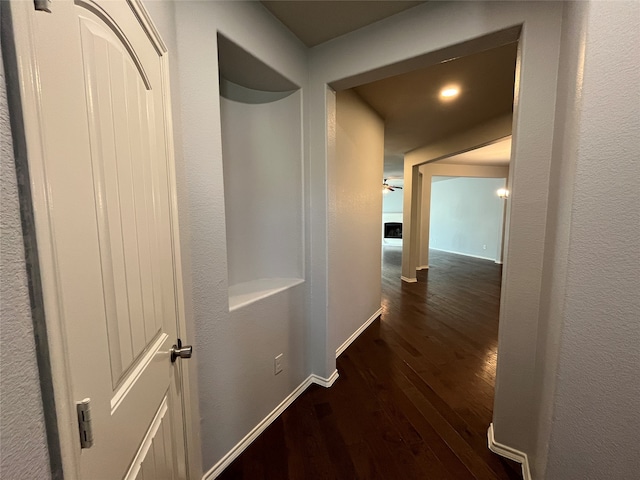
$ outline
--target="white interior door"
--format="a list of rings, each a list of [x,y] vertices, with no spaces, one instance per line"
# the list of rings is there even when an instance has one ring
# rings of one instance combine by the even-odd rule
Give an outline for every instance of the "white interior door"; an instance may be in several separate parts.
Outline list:
[[[26,123],[27,135],[37,129],[41,148],[39,161],[32,141],[28,160],[34,186],[34,211],[40,253],[46,316],[61,321],[71,397],[77,401],[90,397],[94,446],[75,452],[78,476],[85,479],[170,479],[186,477],[186,453],[179,358],[172,364],[169,351],[178,337],[180,326],[180,278],[176,259],[173,163],[165,49],[138,3],[121,1],[59,0],[51,3],[51,13],[35,12],[31,1],[15,7],[13,22],[18,30],[30,22],[31,40],[33,67],[21,69],[24,83],[28,72],[37,76],[32,101],[38,113],[38,125]]]

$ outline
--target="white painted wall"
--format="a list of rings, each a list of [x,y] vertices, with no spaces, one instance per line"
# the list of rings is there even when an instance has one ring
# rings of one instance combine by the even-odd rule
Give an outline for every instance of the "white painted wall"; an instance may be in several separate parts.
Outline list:
[[[438,162],[421,165],[418,169],[422,179],[421,186],[421,207],[418,215],[419,221],[419,249],[418,254],[419,266],[422,270],[429,267],[429,251],[432,237],[431,228],[432,198],[432,188],[440,183],[446,183],[450,181],[440,182],[434,182],[433,178],[437,179],[455,177],[459,178],[488,179],[494,180],[499,177],[504,183],[509,173],[509,167],[505,166],[461,165],[442,164]],[[414,161],[422,153],[419,149],[411,154]],[[502,253],[500,248],[492,251],[495,255],[492,259],[498,258],[498,253]],[[489,201],[489,194],[487,190],[486,195],[487,201]],[[480,243],[481,247],[486,243]]]
[[[223,171],[218,74],[217,31],[301,87],[304,95],[307,79],[306,49],[257,2],[221,2],[177,1],[175,5],[175,33],[178,68],[175,76],[180,103],[174,114],[180,118],[181,151],[183,183],[179,185],[181,222],[188,224],[189,236],[183,240],[183,257],[190,263],[189,278],[193,330],[191,337],[196,345],[194,357],[199,383],[199,399],[203,465],[205,471],[211,468],[298,386],[310,373],[306,322],[309,281],[230,313],[228,307],[227,251]],[[273,376],[273,357],[284,352],[286,366],[281,374]]]
[[[497,196],[496,191],[506,186],[506,178],[444,177],[432,177],[429,248],[498,261],[502,245],[502,227],[505,202]]]
[[[353,91],[343,91],[336,94],[336,154],[328,166],[329,192],[329,310],[331,347],[334,352],[381,307],[381,250],[380,221],[382,210],[381,178],[383,169],[384,149],[384,124],[381,118],[362,100]]]
[[[274,278],[303,278],[302,169],[302,93],[298,91],[277,101],[253,104],[221,98],[221,112],[228,274],[229,286],[261,279]]]
[[[0,273],[0,395],[2,404],[0,411],[0,471],[3,479],[47,479],[51,477],[37,362],[24,251],[16,175],[6,92],[4,66],[0,55]]]
[[[574,161],[568,160],[575,155],[579,133],[580,99],[581,81],[584,60],[581,50],[585,40],[587,2],[571,2],[564,7],[560,63],[565,66],[559,73],[558,94],[549,197],[549,212],[547,221],[544,264],[537,350],[535,386],[536,402],[536,444],[529,456],[533,478],[544,478],[546,467],[553,410],[553,401],[556,383],[557,363],[560,346],[561,319],[564,309],[564,295],[570,239],[571,214],[573,199]]]
[[[640,6],[637,2],[569,2],[565,8],[561,61],[564,67],[559,80],[553,172],[557,177],[551,188],[545,269],[546,288],[542,301],[541,331],[538,344],[544,347],[537,379],[539,410],[538,442],[534,458],[535,476],[549,480],[595,478],[634,478],[640,467],[640,400],[640,349],[640,184],[640,135],[639,93],[640,89],[640,32],[638,25]]]

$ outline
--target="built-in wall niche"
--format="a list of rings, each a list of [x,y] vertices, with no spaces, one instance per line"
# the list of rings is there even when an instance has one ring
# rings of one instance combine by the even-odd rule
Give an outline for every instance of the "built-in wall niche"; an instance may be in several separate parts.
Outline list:
[[[269,66],[223,36],[218,35],[220,80],[220,99],[229,292],[229,309],[234,310],[303,282],[303,251],[302,118],[301,91],[299,87]]]

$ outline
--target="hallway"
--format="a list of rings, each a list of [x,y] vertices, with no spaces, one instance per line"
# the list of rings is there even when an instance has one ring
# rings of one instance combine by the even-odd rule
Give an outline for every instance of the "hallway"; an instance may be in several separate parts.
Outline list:
[[[487,429],[491,421],[495,372],[501,267],[489,261],[431,251],[431,270],[418,272],[418,283],[408,284],[400,281],[401,247],[385,247],[383,254],[383,314],[336,360],[340,377],[331,389],[312,385],[237,459],[221,474],[220,479],[354,479],[358,478],[403,479],[520,479],[520,466],[495,455],[487,449]]]

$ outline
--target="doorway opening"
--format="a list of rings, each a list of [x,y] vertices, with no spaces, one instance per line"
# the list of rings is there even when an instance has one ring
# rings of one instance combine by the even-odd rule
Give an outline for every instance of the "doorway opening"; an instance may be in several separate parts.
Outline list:
[[[496,190],[508,188],[511,134],[518,42],[514,40],[501,45],[343,90],[336,83],[337,148],[329,153],[329,191],[337,184],[356,188],[359,182],[345,181],[345,164],[353,168],[353,157],[342,157],[341,131],[357,132],[358,126],[346,125],[341,102],[346,96],[384,124],[384,151],[359,168],[368,172],[376,164],[382,184],[382,215],[378,214],[378,261],[370,248],[371,239],[360,238],[358,250],[349,245],[347,231],[358,239],[357,227],[377,214],[373,210],[360,209],[358,222],[344,223],[339,233],[340,222],[330,223],[329,252],[350,251],[349,260],[360,265],[380,265],[382,312],[377,329],[378,341],[393,346],[404,346],[398,354],[416,373],[415,382],[425,383],[437,398],[442,416],[456,409],[470,436],[470,444],[481,456],[486,453],[486,432],[492,420],[498,339],[498,327],[501,293],[504,227],[506,214],[505,201],[497,196]],[[432,201],[434,193],[449,193],[449,202],[434,215]],[[500,469],[505,478],[518,478],[519,466],[504,464]],[[438,219],[440,224],[430,240],[430,218]],[[454,90],[453,98],[445,96],[445,90]],[[337,197],[328,204],[340,205]],[[411,259],[409,274],[404,265]],[[387,185],[400,186],[390,192]]]

